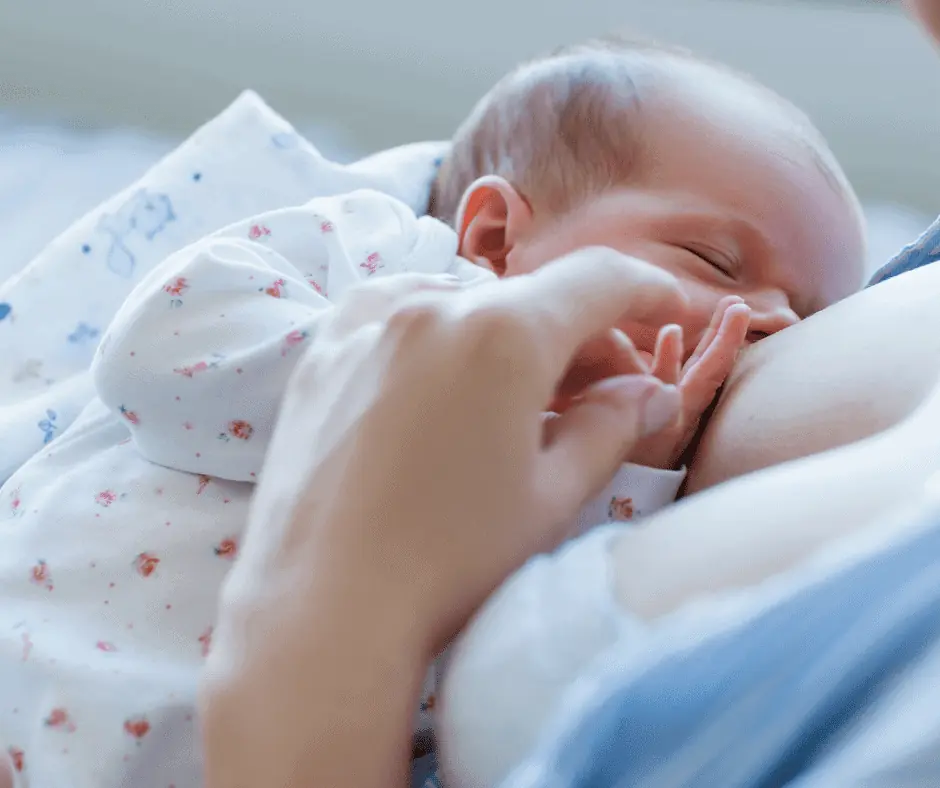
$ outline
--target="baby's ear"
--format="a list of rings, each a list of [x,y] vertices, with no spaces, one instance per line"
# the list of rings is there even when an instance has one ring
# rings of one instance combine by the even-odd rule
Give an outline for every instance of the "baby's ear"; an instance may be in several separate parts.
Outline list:
[[[476,180],[466,191],[460,205],[456,220],[459,237],[459,254],[466,259],[501,276],[507,274],[507,258],[516,242],[524,234],[532,220],[532,212],[527,202],[509,182],[499,176],[486,176]]]

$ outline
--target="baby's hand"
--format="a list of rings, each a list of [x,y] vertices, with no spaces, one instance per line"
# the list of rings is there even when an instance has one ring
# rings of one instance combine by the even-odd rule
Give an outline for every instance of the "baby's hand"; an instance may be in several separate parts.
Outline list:
[[[681,361],[683,346],[682,329],[676,325],[667,325],[660,331],[652,365],[652,373],[666,383],[677,385],[683,402],[679,419],[672,425],[640,442],[627,459],[632,463],[673,470],[695,435],[701,418],[730,372],[738,352],[745,341],[749,327],[750,309],[737,296],[723,298],[718,304],[710,325],[692,355],[683,365]]]

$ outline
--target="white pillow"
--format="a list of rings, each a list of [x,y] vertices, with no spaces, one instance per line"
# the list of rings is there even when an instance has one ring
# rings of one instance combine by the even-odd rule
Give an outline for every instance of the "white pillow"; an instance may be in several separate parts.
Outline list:
[[[76,222],[15,276],[0,285],[0,484],[39,448],[62,432],[93,397],[86,373],[100,337],[134,285],[168,255],[207,234],[250,215],[364,187],[384,190],[423,213],[438,157],[447,149],[447,143],[428,143],[400,148],[348,166],[328,161],[253,92],[247,92],[156,165],[144,177]]]

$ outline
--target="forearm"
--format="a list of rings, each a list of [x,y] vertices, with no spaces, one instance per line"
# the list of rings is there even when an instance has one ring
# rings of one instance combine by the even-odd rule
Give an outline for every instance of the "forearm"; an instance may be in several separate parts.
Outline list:
[[[741,477],[690,498],[648,519],[644,528],[627,530],[619,540],[614,553],[617,593],[622,606],[648,620],[671,611],[697,596],[754,584],[795,565],[826,543],[870,525],[903,504],[920,491],[936,460],[927,438],[922,437],[906,422],[879,435],[845,447]]]
[[[427,664],[409,627],[388,608],[376,604],[372,590],[337,577],[314,578],[315,571],[282,578],[283,598],[269,596],[255,607],[247,598],[214,647],[226,650],[212,665],[204,690],[202,716],[207,788],[300,788],[320,786],[371,788],[406,785],[411,751],[411,736],[417,700]],[[316,600],[316,609],[298,610],[294,598]],[[300,593],[295,584],[312,582],[320,587]]]

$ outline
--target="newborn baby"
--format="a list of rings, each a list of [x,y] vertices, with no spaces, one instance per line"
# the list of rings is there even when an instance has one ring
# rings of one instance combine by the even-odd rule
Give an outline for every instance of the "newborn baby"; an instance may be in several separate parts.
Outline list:
[[[744,335],[729,296],[740,296],[749,307],[751,339],[779,330],[855,290],[861,281],[862,235],[858,202],[817,132],[799,112],[765,89],[723,68],[672,50],[638,45],[597,44],[573,49],[522,67],[493,88],[461,128],[435,182],[430,217],[417,218],[403,204],[374,192],[359,192],[253,217],[177,253],[145,279],[123,307],[99,348],[94,370],[99,402],[6,483],[3,498],[10,501],[0,532],[0,740],[10,747],[23,786],[200,785],[192,712],[201,661],[211,646],[218,590],[237,551],[249,501],[287,377],[331,304],[362,279],[412,271],[452,274],[463,280],[524,274],[575,248],[602,244],[645,259],[675,275],[689,301],[676,357],[693,360],[682,379],[704,368],[713,393]],[[634,455],[624,469],[581,517],[581,525],[647,514],[674,498],[683,476],[675,466],[688,440],[688,432],[670,428]],[[656,366],[667,353],[655,345],[661,327],[626,324],[619,327]],[[434,680],[431,676],[415,728],[428,728]]]
[[[444,162],[432,194],[431,214],[455,224],[463,257],[503,275],[523,274],[570,250],[587,245],[605,245],[653,263],[675,275],[691,304],[683,323],[687,355],[697,345],[723,295],[740,295],[751,308],[751,339],[773,333],[857,290],[862,283],[864,262],[863,222],[857,199],[824,140],[802,113],[766,88],[717,64],[704,62],[680,50],[617,43],[580,46],[524,66],[505,78],[484,98],[456,134],[452,155]],[[654,327],[622,326],[639,350],[652,352],[657,333]]]

